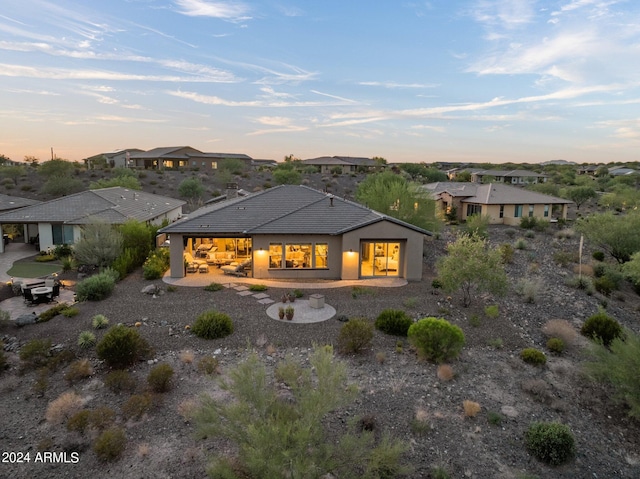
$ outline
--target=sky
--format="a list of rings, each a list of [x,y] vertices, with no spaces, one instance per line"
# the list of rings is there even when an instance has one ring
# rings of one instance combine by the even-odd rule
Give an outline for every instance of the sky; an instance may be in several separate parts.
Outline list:
[[[330,156],[384,157],[388,162],[542,162],[560,159],[582,163],[640,161],[640,2],[636,0],[435,0],[429,1],[377,0],[305,0],[221,1],[205,0],[7,0],[0,10],[0,153],[16,161],[32,155],[43,161],[54,157],[77,161],[95,154],[129,148],[149,149],[170,146],[189,146],[205,152],[243,153],[257,159],[283,160],[288,154],[302,159]]]

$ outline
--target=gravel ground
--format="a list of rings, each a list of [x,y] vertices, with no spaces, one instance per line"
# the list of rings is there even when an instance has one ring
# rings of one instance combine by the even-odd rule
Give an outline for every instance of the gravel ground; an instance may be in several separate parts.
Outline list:
[[[354,295],[351,287],[321,291],[339,315],[373,318],[384,308],[404,309],[416,319],[429,315],[442,316],[463,328],[467,343],[460,358],[451,364],[455,375],[451,380],[438,379],[437,366],[418,360],[405,339],[401,353],[396,349],[396,338],[376,332],[371,348],[362,355],[339,357],[347,363],[350,380],[360,386],[357,401],[327,418],[327,429],[332,432],[349,418],[373,415],[378,431],[388,431],[408,445],[405,461],[413,466],[412,478],[428,478],[434,467],[443,467],[452,478],[515,478],[519,477],[590,478],[640,478],[640,428],[626,417],[624,409],[609,402],[610,391],[586,381],[580,369],[585,341],[581,338],[562,356],[550,356],[545,368],[526,365],[517,357],[521,349],[532,346],[545,351],[546,338],[540,329],[549,319],[565,319],[577,328],[606,298],[608,311],[626,326],[638,331],[638,297],[628,289],[612,298],[589,296],[566,286],[566,279],[572,276],[574,265],[560,267],[552,261],[553,252],[577,250],[577,238],[559,242],[550,234],[536,234],[525,251],[516,251],[514,262],[507,266],[513,289],[504,299],[478,294],[469,308],[462,308],[457,295],[434,294],[431,285],[434,261],[443,251],[451,235],[446,232],[429,246],[422,282],[398,288],[371,288]],[[266,307],[250,297],[239,297],[233,289],[209,293],[201,288],[178,287],[170,292],[163,283],[145,281],[138,271],[118,284],[113,295],[103,302],[78,304],[79,314],[72,318],[59,316],[44,324],[2,331],[11,367],[0,377],[0,444],[2,451],[79,451],[78,464],[0,464],[0,477],[25,478],[91,477],[162,478],[204,477],[207,457],[222,444],[194,438],[194,426],[180,413],[201,394],[218,394],[218,382],[198,372],[195,364],[201,356],[214,354],[219,358],[223,375],[254,349],[270,370],[276,362],[290,354],[304,362],[315,344],[334,344],[343,323],[335,319],[313,324],[290,324],[267,318]],[[176,370],[173,389],[157,400],[155,408],[138,421],[124,421],[119,413],[130,393],[114,394],[104,386],[105,368],[95,356],[95,351],[81,352],[75,344],[80,331],[89,329],[92,316],[104,313],[112,323],[140,324],[139,331],[155,348],[155,361],[169,363]],[[48,404],[71,387],[82,396],[88,409],[106,405],[118,413],[117,421],[126,428],[127,448],[118,462],[100,463],[90,448],[91,433],[83,437],[44,420]],[[63,378],[65,367],[49,375],[47,388],[42,396],[34,391],[38,373],[19,371],[18,349],[32,338],[49,338],[80,356],[88,356],[94,368],[93,376],[70,387]],[[569,425],[577,440],[577,457],[563,466],[551,468],[533,459],[524,448],[523,433],[532,421],[557,420]],[[208,341],[197,338],[186,329],[200,313],[213,308],[233,317],[235,332],[225,339]],[[524,303],[516,288],[523,278],[538,282],[538,296],[533,304]],[[143,392],[150,365],[145,360],[130,370],[138,381],[137,392]],[[477,401],[482,408],[476,418],[464,417],[463,400]],[[491,238],[494,243],[513,242],[504,228],[491,229]],[[484,306],[498,303],[500,314],[495,320],[484,317]],[[165,293],[155,297],[141,293],[142,287],[156,283]],[[426,418],[427,428],[418,431],[412,426],[417,416]],[[183,361],[186,349],[194,353],[194,362]],[[267,293],[277,300],[282,291],[270,288]]]

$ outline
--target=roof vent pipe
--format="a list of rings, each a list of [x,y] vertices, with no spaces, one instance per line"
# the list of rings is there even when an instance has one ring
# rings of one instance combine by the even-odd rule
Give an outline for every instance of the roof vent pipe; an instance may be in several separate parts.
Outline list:
[[[333,203],[334,197],[333,195],[329,195],[330,205],[330,207],[333,207],[334,205]]]

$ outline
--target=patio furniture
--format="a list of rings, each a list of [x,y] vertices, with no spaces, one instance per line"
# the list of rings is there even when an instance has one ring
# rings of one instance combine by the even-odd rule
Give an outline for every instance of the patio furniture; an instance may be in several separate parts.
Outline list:
[[[200,264],[198,268],[199,273],[208,273],[209,271],[209,267],[206,263],[204,264]]]
[[[251,267],[251,260],[249,259],[241,263],[233,262],[229,265],[222,266],[221,269],[224,274],[238,276],[248,276],[248,271]]]
[[[47,303],[53,300],[53,286],[43,286],[41,287],[31,288],[31,293],[33,297],[33,302],[37,304]]]
[[[207,263],[203,260],[198,260],[194,259],[192,255],[188,253],[184,253],[184,259],[186,266],[186,273],[198,273],[200,265]]]

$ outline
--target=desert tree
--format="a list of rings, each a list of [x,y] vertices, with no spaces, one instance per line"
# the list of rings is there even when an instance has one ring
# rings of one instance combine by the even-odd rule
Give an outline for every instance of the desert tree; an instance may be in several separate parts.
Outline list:
[[[632,255],[640,250],[640,213],[634,212],[623,215],[616,215],[611,212],[605,212],[591,215],[578,220],[576,225],[576,229],[592,242],[609,254],[620,263],[624,263],[628,261]]]
[[[568,199],[574,202],[578,210],[580,209],[580,206],[589,200],[598,196],[595,189],[589,186],[570,186],[560,190],[560,195],[564,198]]]
[[[4,178],[10,178],[16,186],[18,183],[18,178],[26,174],[25,168],[21,166],[3,166],[0,170],[0,176]]]
[[[640,293],[640,251],[632,255],[629,262],[625,263],[622,267],[622,271],[626,278],[633,284],[635,289]]]
[[[331,346],[316,347],[306,368],[290,357],[276,366],[273,380],[255,353],[229,372],[228,378],[220,383],[230,397],[204,397],[195,419],[201,437],[220,437],[235,444],[235,457],[220,455],[214,457],[208,472],[211,477],[239,478],[244,477],[274,477],[318,478],[330,475],[338,477],[387,478],[399,476],[407,470],[401,463],[401,457],[406,445],[383,434],[378,439],[374,432],[365,430],[358,433],[353,423],[344,433],[331,437],[327,435],[324,424],[329,413],[352,402],[356,398],[357,391],[347,384],[346,365],[335,359]]]
[[[460,235],[456,241],[447,245],[447,254],[439,259],[437,263],[438,278],[442,285],[443,290],[450,293],[461,290],[463,306],[466,307],[470,305],[473,291],[487,291],[494,294],[501,295],[506,292],[508,282],[500,251],[489,247],[486,240],[476,236]]]
[[[74,257],[79,264],[92,265],[102,268],[110,266],[113,262],[122,252],[123,238],[122,234],[115,228],[107,223],[98,221],[95,221],[82,226],[81,237],[74,245]]]
[[[627,412],[629,416],[640,419],[640,373],[640,335],[625,329],[623,336],[613,339],[607,347],[601,342],[592,342],[589,347],[589,359],[584,366],[589,376],[597,381],[611,385],[614,391],[613,399],[629,408]]]
[[[41,176],[45,177],[60,176],[68,177],[72,175],[77,167],[72,162],[62,159],[54,159],[41,163],[38,168],[38,172]]]
[[[359,184],[355,195],[357,200],[368,207],[387,215],[425,229],[438,230],[440,225],[435,213],[435,203],[428,194],[419,184],[408,181],[403,177],[392,172],[384,172],[366,176],[368,177]]]
[[[59,197],[68,195],[82,191],[84,187],[82,181],[76,178],[69,176],[63,176],[55,175],[49,177],[41,187],[41,192],[55,197]]]
[[[187,198],[188,202],[193,210],[201,203],[205,188],[200,179],[193,177],[184,179],[179,185],[178,188],[178,192],[181,197]]]

